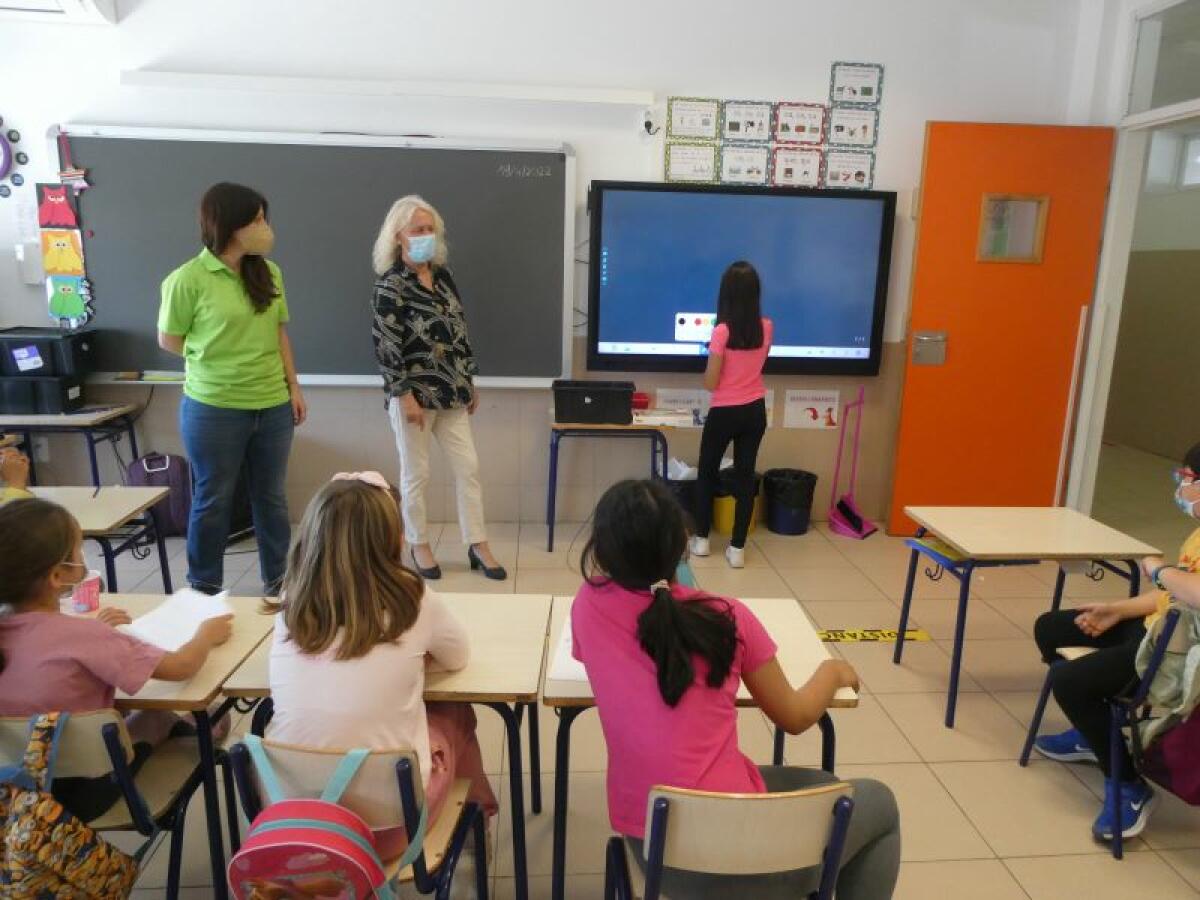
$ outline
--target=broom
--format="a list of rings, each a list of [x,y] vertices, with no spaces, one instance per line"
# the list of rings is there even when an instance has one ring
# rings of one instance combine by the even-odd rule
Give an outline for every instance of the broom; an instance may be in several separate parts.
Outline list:
[[[877,526],[863,515],[856,504],[854,496],[862,419],[865,402],[865,389],[860,387],[857,400],[846,404],[843,414],[843,426],[839,441],[833,483],[833,496],[837,497],[829,512],[829,522],[831,530],[841,535],[858,539],[864,539],[877,531]],[[856,409],[854,442],[852,447],[850,477],[847,491],[838,498],[837,494],[847,426],[847,420],[851,409]]]

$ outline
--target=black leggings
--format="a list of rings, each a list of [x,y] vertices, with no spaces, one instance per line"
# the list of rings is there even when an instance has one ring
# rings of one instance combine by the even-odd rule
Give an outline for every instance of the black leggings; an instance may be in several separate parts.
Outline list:
[[[764,398],[743,405],[711,407],[705,423],[701,440],[696,497],[695,523],[697,536],[708,537],[711,525],[713,497],[716,488],[721,458],[728,444],[733,441],[736,488],[735,521],[730,544],[737,548],[744,548],[753,510],[754,492],[754,472],[758,450],[766,428],[766,411]]]
[[[95,778],[71,777],[54,779],[51,788],[52,796],[77,818],[86,824],[98,818],[109,810],[123,795],[115,776],[107,775]],[[150,743],[140,742],[134,745],[134,756],[129,765],[130,774],[135,776],[154,751]]]
[[[1136,678],[1135,659],[1138,647],[1146,632],[1142,619],[1123,620],[1096,638],[1088,637],[1075,623],[1078,610],[1058,610],[1042,614],[1035,623],[1035,639],[1045,662],[1050,663],[1058,659],[1056,652],[1061,647],[1097,647],[1097,651],[1072,661],[1058,663],[1053,669],[1052,688],[1056,700],[1072,724],[1079,730],[1095,753],[1106,778],[1111,776],[1109,699],[1119,694]],[[1134,779],[1134,765],[1122,741],[1119,751],[1122,777],[1127,781]]]

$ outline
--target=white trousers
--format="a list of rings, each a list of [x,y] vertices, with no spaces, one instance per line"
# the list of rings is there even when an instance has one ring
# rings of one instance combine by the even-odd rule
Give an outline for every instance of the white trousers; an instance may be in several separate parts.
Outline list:
[[[390,421],[396,437],[401,466],[400,493],[406,540],[410,545],[428,543],[427,514],[424,494],[429,478],[429,450],[430,436],[435,437],[447,457],[455,481],[458,519],[463,542],[469,545],[487,541],[478,461],[468,411],[464,408],[445,410],[424,410],[424,429],[405,421],[401,403],[393,397],[388,408]]]

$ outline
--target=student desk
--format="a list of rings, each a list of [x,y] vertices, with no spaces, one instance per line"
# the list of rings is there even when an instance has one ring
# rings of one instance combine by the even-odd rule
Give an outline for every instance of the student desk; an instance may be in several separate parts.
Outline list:
[[[650,466],[651,476],[667,480],[668,446],[664,431],[678,426],[633,424],[628,425],[563,423],[553,422],[551,426],[547,500],[547,517],[548,539],[547,552],[553,552],[554,540],[559,444],[566,437],[618,438],[641,438],[650,440],[651,450]]]
[[[125,436],[129,444],[132,460],[139,456],[134,424],[140,408],[133,404],[112,405],[112,404],[85,407],[73,413],[44,415],[0,415],[0,432],[10,430],[21,435],[30,459],[30,483],[36,483],[36,471],[32,446],[32,435],[36,433],[78,433],[84,435],[88,452],[93,486],[100,486],[100,478],[96,450],[97,445],[108,442],[115,443]]]
[[[944,725],[953,728],[971,579],[975,568],[1038,564],[1043,561],[1060,562],[1051,609],[1056,611],[1060,606],[1067,573],[1061,562],[1086,561],[1129,580],[1131,596],[1136,596],[1140,590],[1139,560],[1161,551],[1071,509],[1054,507],[906,507],[905,513],[920,526],[916,538],[906,541],[912,547],[894,652],[894,663],[900,664],[919,557],[925,554],[935,565],[925,573],[935,580],[948,572],[960,582],[960,588]],[[1123,562],[1124,568],[1114,565],[1111,560]],[[937,540],[924,539],[927,534]]]
[[[80,524],[84,537],[100,545],[105,561],[107,591],[118,591],[115,557],[153,538],[157,546],[162,582],[165,593],[169,595],[173,590],[165,543],[157,528],[151,508],[170,492],[168,487],[33,487],[29,490],[37,497],[59,504],[68,510]],[[139,516],[142,522],[129,530],[121,530]]]
[[[219,719],[233,704],[229,700],[210,718],[209,707],[219,699],[222,686],[229,677],[267,636],[273,628],[273,618],[260,614],[261,598],[229,597],[228,602],[235,611],[232,636],[227,642],[213,649],[201,671],[188,682],[171,682],[152,679],[133,697],[117,692],[115,707],[122,711],[145,710],[164,710],[192,714],[196,720],[202,773],[214,896],[222,900],[227,898],[224,852],[216,776],[216,753],[212,731],[212,722]],[[163,595],[123,595],[109,594],[102,597],[101,605],[122,608],[135,618],[150,611],[166,600]],[[238,845],[236,818],[230,815],[230,842],[235,851]],[[232,812],[233,797],[227,795],[226,802]]]
[[[461,702],[485,705],[498,712],[505,724],[508,749],[516,896],[522,900],[528,897],[528,882],[520,725],[527,706],[529,710],[531,789],[532,812],[541,812],[539,745],[537,707],[552,600],[545,595],[437,594],[468,631],[471,656],[467,667],[456,672],[430,671],[426,674],[425,701]],[[229,697],[239,699],[269,698],[268,666],[270,641],[265,641],[225,683],[223,692]],[[255,732],[261,734],[270,712],[269,701],[260,704],[255,713]]]
[[[544,704],[554,708],[559,717],[556,745],[552,877],[552,900],[565,900],[566,822],[569,781],[570,728],[575,718],[595,703],[590,684],[578,681],[552,680],[547,676],[542,691]],[[742,601],[755,615],[778,646],[777,658],[790,683],[795,687],[803,685],[814,673],[820,664],[831,657],[808,618],[793,598],[775,599],[746,599]],[[568,626],[573,597],[555,597],[551,620],[549,650],[552,657],[558,646],[562,629]],[[832,720],[826,713],[819,722],[822,735],[822,768],[831,773],[835,768],[835,734]],[[858,705],[858,694],[847,687],[838,691],[831,705],[835,708],[852,708]],[[784,733],[776,727],[773,758],[773,764],[782,765]],[[736,704],[741,707],[751,707],[755,705],[744,683],[739,688]]]

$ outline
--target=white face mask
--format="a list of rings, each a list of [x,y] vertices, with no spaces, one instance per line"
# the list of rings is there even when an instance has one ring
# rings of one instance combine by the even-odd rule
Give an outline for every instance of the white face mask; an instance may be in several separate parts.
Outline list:
[[[88,577],[88,566],[84,563],[77,563],[69,560],[65,560],[58,564],[61,565],[75,567],[83,570],[79,579],[75,582],[64,586],[60,593],[60,598],[70,596],[78,585]]]

